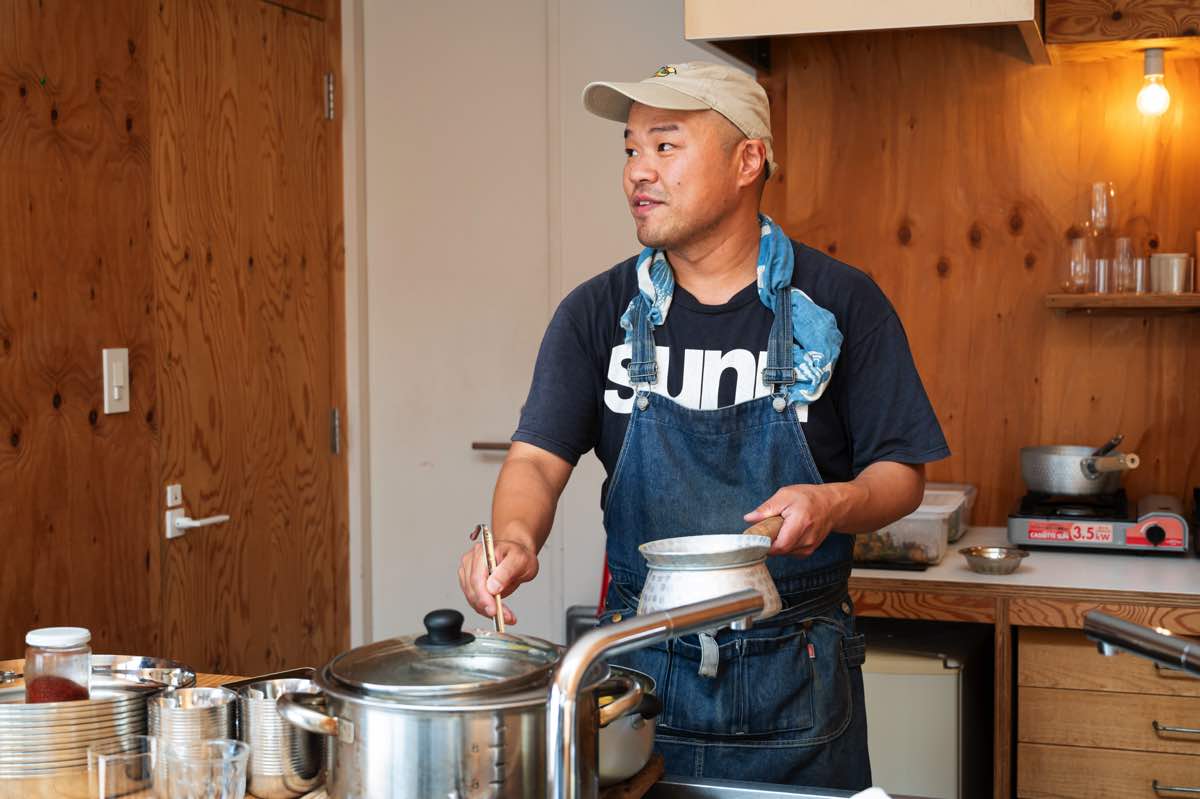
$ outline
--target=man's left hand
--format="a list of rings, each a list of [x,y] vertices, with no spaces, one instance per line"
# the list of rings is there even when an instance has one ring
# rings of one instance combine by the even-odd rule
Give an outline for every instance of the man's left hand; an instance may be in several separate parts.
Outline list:
[[[813,554],[833,529],[845,507],[847,484],[835,484],[813,485],[797,484],[783,487],[764,503],[743,518],[748,522],[754,523],[775,515],[783,516],[784,522],[770,550],[771,555],[789,554],[800,557],[807,557]]]

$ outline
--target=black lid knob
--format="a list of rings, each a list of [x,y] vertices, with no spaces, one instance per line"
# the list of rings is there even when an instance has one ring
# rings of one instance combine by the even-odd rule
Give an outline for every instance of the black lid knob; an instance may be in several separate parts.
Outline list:
[[[426,629],[426,634],[418,637],[415,642],[417,646],[424,648],[436,648],[461,646],[474,641],[474,636],[461,630],[465,619],[463,614],[456,610],[450,609],[441,609],[432,611],[425,615],[423,622]]]

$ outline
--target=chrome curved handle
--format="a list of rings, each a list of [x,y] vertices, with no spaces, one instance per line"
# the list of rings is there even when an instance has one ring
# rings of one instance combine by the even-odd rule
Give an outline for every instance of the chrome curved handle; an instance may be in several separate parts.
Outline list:
[[[339,738],[349,743],[353,741],[353,726],[348,723],[342,724],[339,719],[324,712],[325,698],[322,694],[290,692],[279,696],[276,701],[276,709],[281,716],[291,724],[309,732]],[[316,705],[323,709],[314,709]]]
[[[606,680],[596,689],[597,693],[612,690],[624,690],[624,693],[609,704],[599,709],[599,726],[604,727],[633,710],[641,703],[644,693],[641,684],[628,674],[620,674]]]
[[[1194,794],[1200,794],[1200,787],[1188,786],[1173,786],[1161,785],[1156,779],[1152,781],[1152,788],[1155,794],[1161,796],[1162,792]]]

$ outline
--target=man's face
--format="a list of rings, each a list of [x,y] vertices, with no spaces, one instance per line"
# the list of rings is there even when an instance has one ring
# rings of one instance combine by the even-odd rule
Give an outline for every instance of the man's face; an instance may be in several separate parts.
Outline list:
[[[662,249],[678,249],[696,240],[715,227],[735,207],[737,199],[737,141],[743,138],[731,123],[715,111],[678,111],[659,109],[634,103],[630,111],[625,134],[626,160],[623,177],[624,187],[636,226],[637,236],[642,245]]]

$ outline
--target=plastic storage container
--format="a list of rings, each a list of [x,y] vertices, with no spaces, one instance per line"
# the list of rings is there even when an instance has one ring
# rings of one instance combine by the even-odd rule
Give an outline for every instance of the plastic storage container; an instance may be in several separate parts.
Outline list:
[[[926,502],[932,493],[949,492],[961,494],[965,497],[964,505],[957,525],[952,525],[949,534],[948,541],[953,544],[964,535],[971,525],[971,517],[974,504],[977,497],[977,490],[975,486],[970,484],[935,482],[927,482],[925,489]]]
[[[853,557],[856,562],[870,562],[932,565],[940,562],[944,556],[952,534],[956,538],[961,537],[963,512],[968,496],[962,491],[927,489],[922,503],[916,511],[877,532],[856,535]]]
[[[26,703],[36,703],[87,700],[90,695],[91,665],[90,632],[86,628],[70,627],[53,627],[33,630],[27,633],[24,672]]]

